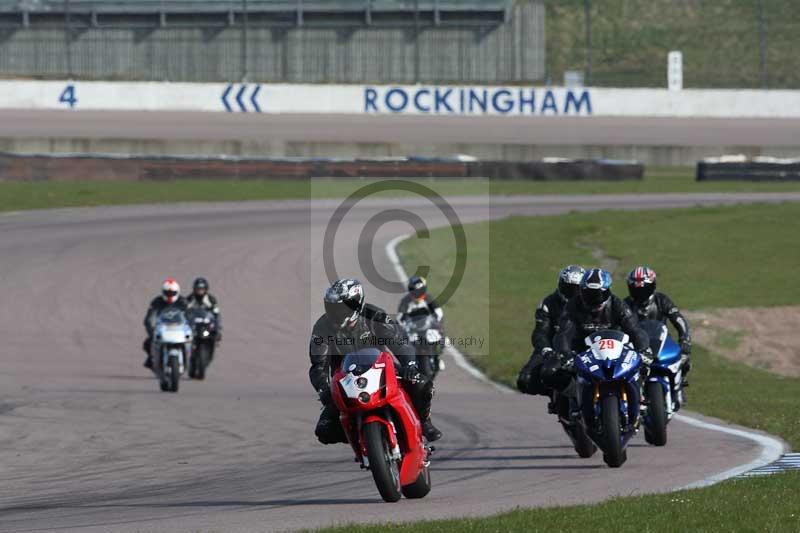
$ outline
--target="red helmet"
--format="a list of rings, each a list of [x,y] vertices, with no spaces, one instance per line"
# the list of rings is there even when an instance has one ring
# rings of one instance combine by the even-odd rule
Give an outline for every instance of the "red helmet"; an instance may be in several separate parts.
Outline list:
[[[627,278],[627,284],[631,298],[638,304],[642,304],[648,301],[654,295],[656,288],[656,274],[654,270],[646,266],[638,266],[631,271]]]
[[[169,304],[175,303],[178,299],[180,295],[180,287],[177,281],[173,278],[168,278],[163,281],[162,287],[162,296],[165,301]]]

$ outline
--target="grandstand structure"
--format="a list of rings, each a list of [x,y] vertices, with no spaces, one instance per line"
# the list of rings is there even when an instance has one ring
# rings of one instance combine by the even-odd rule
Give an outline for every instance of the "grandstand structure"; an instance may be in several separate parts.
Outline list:
[[[173,81],[243,81],[305,83],[525,83],[543,80],[545,60],[544,6],[542,0],[516,2],[512,0],[25,0],[0,0],[0,77],[62,78]]]

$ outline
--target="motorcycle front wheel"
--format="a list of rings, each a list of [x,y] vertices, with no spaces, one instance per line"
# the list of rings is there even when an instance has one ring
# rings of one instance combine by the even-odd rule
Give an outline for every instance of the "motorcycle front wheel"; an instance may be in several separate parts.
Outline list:
[[[191,377],[198,380],[203,380],[205,377],[206,369],[210,356],[210,347],[205,343],[199,343],[192,355],[192,367],[193,373]]]
[[[647,401],[647,413],[645,427],[645,441],[655,446],[664,446],[667,442],[667,427],[666,402],[663,387],[658,381],[646,382],[645,393]]]
[[[370,422],[363,427],[363,433],[368,453],[369,467],[376,485],[381,496],[386,502],[396,502],[400,500],[402,494],[400,484],[399,463],[391,458],[391,450],[385,426],[379,422]]]
[[[168,373],[168,382],[169,386],[168,390],[172,392],[178,392],[179,387],[180,371],[179,360],[175,357],[171,357],[168,364],[169,368]]]
[[[607,395],[602,400],[602,405],[603,439],[604,443],[603,450],[604,454],[603,459],[609,467],[615,468],[619,467],[625,462],[626,458],[625,450],[622,448],[619,405],[619,397],[612,395]]]

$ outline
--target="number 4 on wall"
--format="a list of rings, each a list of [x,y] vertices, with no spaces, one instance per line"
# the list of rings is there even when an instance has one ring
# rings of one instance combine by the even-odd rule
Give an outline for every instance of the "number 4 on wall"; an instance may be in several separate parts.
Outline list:
[[[60,96],[58,101],[61,103],[68,104],[70,108],[74,108],[78,101],[76,97],[75,85],[70,84],[65,87]]]

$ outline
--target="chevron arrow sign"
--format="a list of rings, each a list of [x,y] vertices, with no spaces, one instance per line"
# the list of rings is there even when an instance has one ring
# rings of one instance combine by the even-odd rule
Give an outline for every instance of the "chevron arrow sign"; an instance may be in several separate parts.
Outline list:
[[[258,99],[261,88],[260,84],[253,85],[243,84],[229,84],[222,93],[221,97],[221,101],[224,107],[227,112],[255,112],[260,113],[261,109]]]

